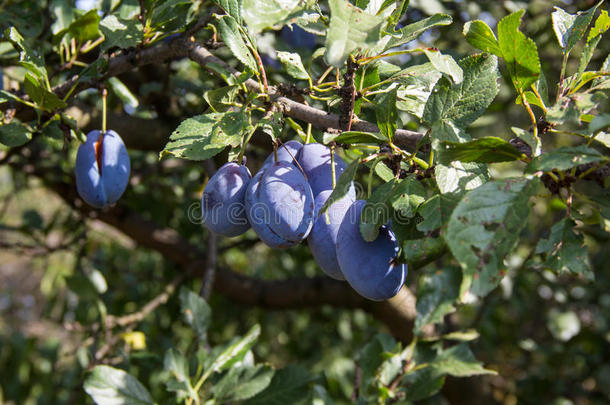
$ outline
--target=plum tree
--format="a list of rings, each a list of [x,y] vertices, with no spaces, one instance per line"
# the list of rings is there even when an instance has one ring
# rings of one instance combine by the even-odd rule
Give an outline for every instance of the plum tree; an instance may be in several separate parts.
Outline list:
[[[331,205],[325,213],[316,218],[308,239],[308,243],[313,256],[316,262],[325,273],[330,277],[339,280],[346,280],[337,261],[336,245],[339,228],[346,212],[355,200],[349,194],[342,198]],[[315,206],[316,216],[332,192],[331,190],[325,190],[316,196],[315,201]]]
[[[233,162],[228,162],[219,169],[210,179],[206,185],[201,198],[202,216],[203,221],[206,227],[216,233],[224,236],[233,237],[242,234],[250,228],[245,209],[245,196],[247,187],[251,179],[251,175],[247,167]]]
[[[261,239],[271,247],[286,248],[298,244],[307,237],[313,225],[314,213],[314,201],[311,189],[305,178],[297,167],[287,162],[275,162],[255,176],[247,193],[248,197],[246,203],[247,214],[253,229]]]
[[[379,236],[372,242],[367,242],[362,238],[359,228],[360,216],[366,201],[357,199],[347,210],[339,228],[336,246],[337,258],[341,271],[351,286],[361,295],[371,300],[379,301],[386,300],[396,295],[404,283],[408,265],[395,262],[399,249],[394,234],[388,226],[382,226],[379,231]]]
[[[130,159],[122,139],[115,131],[109,130],[105,132],[95,130],[88,133],[86,142],[79,146],[76,159],[75,174],[77,191],[86,203],[96,208],[101,208],[114,203],[120,198],[127,186],[130,174]]]
[[[311,143],[303,146],[300,150],[297,156],[297,160],[306,174],[314,195],[315,196],[326,190],[332,190],[333,186],[331,162],[331,150],[325,145],[318,143]],[[335,155],[335,174],[337,180],[347,167],[345,162],[339,156]],[[349,193],[355,201],[355,188],[351,187]]]
[[[292,163],[296,157],[299,151],[303,146],[300,142],[293,140],[286,142],[278,147],[277,152],[277,161],[282,161]],[[271,153],[265,160],[263,163],[263,168],[271,164],[275,161],[274,153]]]

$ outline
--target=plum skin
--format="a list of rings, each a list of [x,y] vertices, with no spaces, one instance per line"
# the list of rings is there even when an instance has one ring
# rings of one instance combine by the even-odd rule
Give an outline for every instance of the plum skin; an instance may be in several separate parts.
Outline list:
[[[245,197],[247,186],[251,179],[251,175],[247,167],[233,162],[228,162],[218,169],[216,173],[211,177],[206,185],[201,197],[202,217],[204,225],[212,231],[223,236],[232,237],[240,235],[247,231],[250,227],[245,210]]]
[[[122,139],[115,131],[109,130],[104,133],[100,143],[102,132],[98,130],[88,132],[86,142],[80,145],[77,152],[75,167],[76,186],[79,194],[86,203],[96,208],[101,208],[114,203],[120,198],[127,186],[130,174],[130,159]]]
[[[362,238],[359,228],[360,214],[366,202],[362,200],[356,200],[347,211],[339,228],[336,247],[338,262],[343,274],[350,285],[361,295],[370,300],[379,301],[386,300],[396,295],[404,283],[407,268],[406,264],[395,263],[395,259],[399,249],[393,232],[386,226],[381,226],[378,238],[372,242],[367,242]]]
[[[299,141],[292,140],[280,145],[277,149],[277,161],[283,161],[289,163],[293,163],[299,151],[303,146]],[[272,153],[264,160],[261,170],[266,167],[275,162],[274,152]]]
[[[307,237],[313,225],[314,211],[314,202],[311,188],[302,174],[295,166],[289,163],[278,161],[266,167],[260,176],[256,175],[255,180],[249,188],[246,201],[247,214],[253,229],[261,239],[271,247],[280,248],[285,248],[296,245]]]
[[[330,277],[339,280],[346,280],[338,263],[336,249],[337,237],[341,223],[347,211],[354,201],[352,197],[348,195],[335,202],[328,208],[326,212],[318,216],[320,210],[331,194],[332,190],[325,190],[316,196],[315,203],[316,220],[308,237],[308,244],[314,258],[319,267]]]
[[[311,143],[302,146],[297,155],[297,160],[307,177],[315,197],[323,191],[333,189],[331,159],[331,150],[323,144],[317,143]],[[344,172],[347,166],[345,162],[335,153],[335,180],[337,181],[342,173]],[[349,191],[349,195],[355,200],[355,189],[352,184]]]

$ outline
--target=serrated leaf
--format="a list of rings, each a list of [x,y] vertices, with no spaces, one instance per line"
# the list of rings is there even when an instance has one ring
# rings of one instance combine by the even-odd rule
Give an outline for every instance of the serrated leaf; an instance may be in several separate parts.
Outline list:
[[[170,140],[161,153],[161,157],[170,154],[176,157],[192,160],[203,160],[208,159],[225,149],[228,145],[237,146],[241,143],[241,133],[226,133],[224,129],[233,129],[238,128],[233,126],[237,120],[235,115],[225,119],[226,113],[211,113],[195,116],[184,120],[170,136]]]
[[[503,18],[498,24],[498,37],[500,49],[515,88],[519,91],[525,90],[539,78],[541,69],[536,45],[533,41],[518,30],[525,10],[519,10]]]
[[[196,332],[200,339],[204,340],[206,336],[207,330],[211,322],[211,309],[205,300],[197,294],[183,287],[180,291],[179,296],[181,306],[181,310],[185,320],[194,330]]]
[[[108,15],[100,22],[99,27],[105,38],[101,45],[101,50],[105,52],[110,49],[117,47],[124,49],[134,47],[141,43],[143,38],[143,28],[141,23],[136,19],[121,19],[114,15]]]
[[[381,95],[376,98],[375,111],[376,121],[381,133],[389,140],[391,141],[397,128],[398,114],[396,106],[397,96],[397,87],[394,87],[393,89]]]
[[[466,41],[474,47],[481,50],[495,55],[502,58],[502,52],[499,46],[497,38],[489,26],[484,22],[480,20],[468,21],[464,26],[463,33],[465,37]]]
[[[555,10],[552,14],[553,28],[557,37],[559,44],[563,49],[564,54],[568,54],[574,46],[583,36],[594,15],[595,11],[601,3],[600,2],[593,7],[583,12],[579,12],[575,15],[569,14],[559,7],[555,7]]]
[[[335,202],[341,199],[346,195],[353,184],[352,183],[360,163],[360,159],[358,158],[351,162],[350,163],[345,170],[341,175],[337,181],[335,188],[330,195],[318,214],[318,216],[322,214]]]
[[[166,383],[166,387],[168,391],[176,392],[179,397],[184,398],[188,396],[192,398],[196,398],[198,397],[191,384],[189,373],[189,365],[185,356],[177,350],[172,348],[165,353],[163,365],[166,371],[170,373],[170,378]]]
[[[88,376],[84,383],[84,389],[91,398],[99,405],[136,405],[153,404],[153,401],[148,391],[136,378],[124,371],[119,369],[104,365],[99,365],[94,368],[92,373]]]
[[[490,137],[483,137],[463,143],[446,142],[442,143],[439,152],[439,163],[446,165],[454,161],[484,163],[504,162],[518,160],[522,159],[522,153],[517,150],[513,145],[501,138],[489,136]]]
[[[352,5],[346,0],[329,0],[329,3],[331,15],[329,28],[327,33],[325,47],[326,47],[325,58],[328,64],[338,67],[342,66],[345,61],[350,54],[357,49],[364,50],[374,46],[380,38],[381,30],[386,21],[383,18],[365,13],[360,9]]]
[[[312,378],[305,369],[295,366],[288,366],[275,372],[270,384],[260,393],[246,401],[243,405],[290,405],[298,403],[307,396]]]
[[[32,135],[31,130],[25,125],[15,121],[8,124],[0,124],[0,143],[9,147],[17,147],[23,145],[32,139]]]
[[[242,0],[213,0],[216,4],[222,8],[226,13],[234,18],[240,25],[242,22],[241,12],[242,4],[245,2]]]
[[[460,199],[460,195],[453,193],[446,193],[444,194],[436,194],[418,207],[417,211],[423,219],[423,221],[417,224],[417,229],[422,232],[431,232],[447,224],[452,213]]]
[[[401,217],[410,218],[414,217],[418,207],[425,201],[426,191],[420,182],[412,175],[400,181],[394,189],[390,198],[389,197],[389,202],[394,210],[400,213]]]
[[[346,144],[369,143],[379,144],[386,143],[388,139],[380,133],[376,133],[357,131],[345,131],[340,133],[325,133],[323,137],[324,143],[327,144],[333,141],[339,144]]]
[[[20,64],[32,73],[39,79],[41,79],[47,84],[47,72],[42,54],[37,51],[32,49],[26,44],[24,39],[14,26],[9,28],[4,31],[4,38],[11,42],[12,46],[20,53]]]
[[[418,297],[416,306],[417,314],[415,322],[415,333],[417,334],[421,332],[422,327],[428,324],[441,322],[444,316],[455,311],[454,303],[458,300],[460,287],[461,278],[460,269],[455,267],[448,267],[430,274],[421,276],[418,283],[417,297]]]
[[[458,84],[453,84],[445,77],[441,77],[436,84],[434,90],[428,99],[424,111],[423,120],[431,125],[435,124],[443,120],[453,121],[457,127],[464,128],[481,116],[495,97],[498,91],[497,78],[497,57],[487,54],[480,54],[467,57],[460,60],[457,64],[463,69],[463,81]]]
[[[435,178],[441,194],[475,189],[485,183],[489,178],[487,166],[483,164],[473,163],[463,163],[456,160],[448,165],[438,164],[435,167]]]
[[[231,107],[231,103],[233,103],[239,92],[239,86],[235,85],[231,85],[206,91],[204,94],[204,98],[210,107],[214,112],[225,112]]]
[[[380,227],[389,221],[390,217],[390,211],[387,202],[393,191],[395,180],[393,179],[388,182],[381,185],[373,192],[362,209],[359,226],[360,232],[364,240],[370,242],[374,241],[378,236]]]
[[[216,401],[228,402],[245,400],[250,398],[259,393],[269,386],[276,371],[268,365],[257,365],[250,367],[235,367],[230,369],[218,382],[213,385],[211,391],[214,395]]]
[[[169,32],[180,29],[187,25],[192,19],[194,13],[190,12],[191,8],[198,4],[188,0],[165,0],[156,3],[152,10],[152,15],[150,25],[153,29]]]
[[[249,31],[253,34],[256,34],[267,28],[273,28],[277,29],[299,17],[303,16],[308,12],[313,12],[313,6],[314,2],[307,0],[243,0],[242,12],[242,16],[248,26]]]
[[[531,180],[525,179],[511,179],[491,181],[467,193],[453,211],[446,230],[443,235],[451,251],[463,269],[463,277],[460,292],[461,297],[468,290],[479,296],[485,295],[498,285],[503,275],[504,268],[503,259],[511,251],[518,240],[521,231],[527,224],[527,219],[530,213],[529,198],[537,192],[540,181],[536,178]]]
[[[581,275],[590,280],[594,280],[594,274],[590,266],[587,250],[584,244],[584,240],[583,236],[575,231],[575,222],[567,218],[564,218],[555,224],[551,229],[548,238],[541,239],[536,247],[536,253],[545,255],[546,259],[543,265],[559,273],[564,272],[570,272],[577,275]]]
[[[462,82],[464,74],[459,64],[449,55],[442,54],[439,50],[432,48],[424,48],[423,51],[428,58],[432,64],[438,71],[451,77],[453,83],[458,84]]]
[[[258,72],[258,67],[256,61],[245,42],[239,29],[239,27],[236,21],[233,17],[226,15],[218,17],[218,30],[223,41],[235,57],[242,63],[253,71]]]
[[[215,359],[212,363],[210,367],[214,372],[218,372],[228,368],[237,362],[241,360],[254,344],[258,338],[261,330],[259,325],[255,324],[243,337],[234,339]]]
[[[548,171],[554,169],[565,170],[582,164],[593,163],[606,159],[600,152],[584,145],[573,147],[562,147],[545,153],[533,159],[528,165],[525,170],[526,173],[534,173],[537,171]]]
[[[277,54],[278,58],[283,65],[287,73],[292,77],[296,79],[303,80],[308,80],[310,79],[309,75],[306,70],[302,63],[301,57],[298,53],[282,52],[278,51]]]
[[[431,365],[437,372],[459,377],[466,377],[475,375],[490,374],[498,374],[495,371],[486,369],[477,361],[466,343],[462,343],[441,352],[434,360]]]
[[[412,41],[417,38],[427,30],[432,27],[449,25],[452,23],[452,19],[449,15],[438,13],[401,28],[398,32],[392,32],[391,37],[388,42],[383,48],[383,52],[391,48],[395,48]]]

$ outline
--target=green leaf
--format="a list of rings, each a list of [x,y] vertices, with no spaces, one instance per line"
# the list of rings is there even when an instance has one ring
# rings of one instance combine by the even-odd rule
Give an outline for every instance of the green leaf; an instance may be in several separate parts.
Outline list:
[[[607,31],[610,27],[610,18],[607,10],[602,9],[594,25],[591,29],[587,38],[587,43],[591,42],[592,39],[599,37]]]
[[[83,44],[87,41],[96,39],[100,37],[99,27],[100,19],[96,9],[92,9],[72,22],[69,27],[68,30],[72,36],[76,39],[78,43]]]
[[[525,142],[531,148],[533,156],[539,156],[542,152],[542,147],[541,142],[539,137],[534,137],[533,133],[517,127],[511,127],[512,132],[519,138]]]
[[[136,405],[153,404],[153,401],[149,393],[143,385],[134,377],[122,370],[104,365],[99,365],[94,368],[92,373],[88,376],[84,383],[84,389],[91,398],[99,405],[119,404],[126,405]]]
[[[497,38],[489,26],[484,22],[480,20],[468,21],[464,26],[463,33],[465,37],[466,41],[474,47],[481,50],[495,55],[502,58],[502,52],[499,46]]]
[[[513,248],[519,239],[521,230],[527,225],[527,219],[530,213],[529,198],[537,192],[540,181],[536,178],[532,180],[524,179],[511,179],[491,181],[467,193],[452,213],[447,229],[443,235],[452,253],[463,269],[463,276],[460,296],[470,289],[476,295],[483,296],[497,286],[501,279],[505,268],[503,262],[504,258]]]
[[[38,79],[28,71],[24,78],[23,86],[26,92],[30,97],[32,101],[43,109],[49,111],[53,111],[57,109],[66,107],[67,104],[56,95],[48,90],[47,89],[45,84],[40,83]]]
[[[420,277],[418,284],[416,309],[417,315],[415,322],[415,333],[419,334],[424,326],[428,324],[442,322],[444,316],[455,311],[454,303],[458,300],[461,278],[460,269],[455,267],[448,267],[437,271],[429,275],[424,275]]]
[[[239,29],[238,23],[236,21],[233,17],[226,15],[218,17],[218,28],[221,38],[235,57],[247,67],[256,72],[258,71],[258,66],[243,37]]]
[[[408,25],[402,28],[397,32],[392,32],[390,37],[388,36],[389,40],[382,50],[384,52],[391,48],[394,48],[412,41],[420,36],[424,32],[430,28],[436,26],[444,26],[452,24],[452,19],[448,14],[436,14]]]
[[[143,31],[142,24],[136,19],[121,19],[114,15],[108,15],[100,22],[99,27],[105,38],[104,42],[101,45],[101,50],[105,52],[113,48],[118,47],[124,49],[135,47],[142,42],[143,36]]]
[[[32,73],[39,79],[43,79],[44,82],[48,84],[47,73],[44,60],[41,53],[32,49],[26,44],[24,39],[15,27],[9,27],[4,33],[4,38],[7,39],[20,54],[20,65],[24,67]]]
[[[264,390],[245,402],[244,405],[290,405],[299,403],[306,397],[309,391],[309,384],[313,379],[305,369],[295,366],[289,366],[275,372],[270,384]]]
[[[179,397],[184,398],[188,397],[197,398],[197,394],[191,384],[189,373],[189,365],[185,356],[177,350],[171,347],[166,353],[164,359],[164,369],[170,373],[170,379],[165,383],[168,391],[176,392]]]
[[[251,348],[259,337],[261,331],[260,326],[257,324],[250,329],[244,337],[235,339],[215,358],[210,367],[215,373],[223,370],[229,368],[237,362],[241,360]]]
[[[276,371],[268,365],[257,365],[250,367],[235,367],[230,369],[218,382],[213,385],[211,391],[214,395],[216,401],[228,402],[246,400],[258,394],[269,386]]]
[[[456,161],[447,165],[437,164],[435,168],[435,178],[438,186],[441,193],[449,193],[474,189],[486,182],[489,178],[487,167],[483,164],[473,163],[464,163]]]
[[[139,102],[135,95],[131,91],[121,80],[116,77],[112,77],[107,80],[109,87],[119,98],[124,104],[129,105],[135,108],[139,106]]]
[[[480,138],[467,142],[463,143],[445,142],[441,144],[441,148],[438,155],[440,163],[446,165],[453,161],[470,162],[485,163],[504,162],[518,160],[522,159],[522,154],[510,143],[500,138],[489,136]]]
[[[283,25],[290,23],[294,20],[307,14],[307,12],[313,12],[314,6],[314,2],[310,0],[243,0],[242,13],[243,18],[247,24],[249,30],[252,34],[256,34],[267,28],[279,29]]]
[[[207,330],[211,322],[211,309],[205,300],[197,294],[183,287],[180,291],[179,296],[181,306],[181,310],[185,320],[194,330],[196,332],[200,339],[205,340]]]
[[[525,170],[526,173],[534,173],[538,171],[548,171],[554,169],[565,170],[582,164],[593,163],[606,159],[600,152],[584,145],[573,147],[562,147],[545,153],[533,159],[528,165]]]
[[[442,237],[430,237],[426,236],[416,239],[404,239],[404,235],[396,235],[401,245],[401,261],[407,263],[415,268],[419,268],[428,263],[429,263],[431,258],[440,258],[447,250],[447,245]],[[421,221],[421,217],[417,216],[413,221],[418,225]],[[395,222],[393,218],[392,226],[395,227]]]
[[[408,373],[401,379],[401,386],[406,395],[406,399],[410,401],[418,401],[432,396],[438,393],[444,384],[445,376],[430,367],[429,367]]]
[[[365,13],[360,9],[352,5],[346,0],[329,0],[331,17],[325,45],[326,49],[325,58],[328,64],[338,67],[342,66],[345,61],[350,54],[357,49],[365,50],[373,46],[379,41],[381,30],[386,21],[383,18]]]
[[[458,84],[462,82],[464,74],[459,64],[449,55],[445,55],[441,53],[438,49],[430,48],[426,48],[422,50],[428,58],[432,64],[438,71],[451,77],[453,82],[454,83]]]
[[[216,4],[222,8],[226,13],[234,18],[240,24],[242,23],[241,10],[244,0],[213,0]],[[262,3],[265,1],[261,2]]]
[[[191,21],[194,13],[190,10],[198,5],[189,0],[164,0],[157,2],[152,10],[152,15],[150,25],[156,30],[169,32],[181,29]]]
[[[498,374],[495,371],[486,369],[477,361],[466,343],[462,343],[441,352],[430,365],[439,373],[448,374],[453,376],[462,377],[466,377],[475,375],[490,374]]]
[[[562,9],[555,6],[555,10],[552,14],[553,28],[557,37],[559,44],[563,48],[563,53],[567,55],[571,51],[574,46],[583,36],[594,15],[595,11],[602,2],[599,2],[598,4],[588,10],[572,15],[566,12]]]
[[[32,139],[32,134],[30,129],[25,125],[15,121],[8,124],[0,124],[0,143],[1,143],[9,147],[17,147],[23,145]]]
[[[430,62],[424,64],[405,69],[394,75],[393,78],[400,83],[397,95],[397,108],[412,114],[422,119],[426,103],[437,82],[442,75]]]
[[[231,103],[235,101],[240,89],[238,85],[232,85],[206,91],[204,94],[204,98],[210,107],[214,112],[225,112],[231,107]]]
[[[284,52],[278,51],[277,54],[278,58],[283,65],[287,73],[292,77],[296,79],[303,80],[308,80],[310,79],[309,75],[306,70],[302,63],[301,56],[297,53]]]
[[[498,24],[498,33],[499,45],[508,70],[515,88],[519,91],[525,90],[539,78],[541,69],[536,45],[534,41],[519,31],[520,22],[525,10],[519,10],[503,18]]]
[[[393,209],[399,213],[402,218],[411,218],[415,216],[417,209],[426,199],[426,190],[418,180],[412,174],[404,179],[395,187],[389,200],[390,203]]]
[[[376,99],[375,110],[376,120],[381,133],[389,140],[392,140],[395,132],[397,128],[398,114],[396,106],[397,96],[397,87],[392,88],[394,89],[380,95]]]
[[[379,333],[364,346],[360,351],[358,355],[357,363],[361,371],[361,378],[360,393],[363,395],[374,382],[377,372],[377,371],[382,364],[384,359],[382,354],[392,351],[397,348],[397,342],[392,336],[385,334]]]
[[[423,120],[431,125],[436,124],[443,120],[449,120],[454,122],[457,127],[464,128],[473,122],[483,114],[498,92],[498,85],[496,81],[498,77],[497,68],[497,57],[487,54],[478,54],[461,59],[457,64],[463,69],[463,81],[458,84],[453,84],[445,77],[440,78],[427,101],[424,111]]]
[[[385,136],[380,133],[376,133],[356,131],[346,131],[339,133],[325,133],[323,137],[324,143],[327,144],[333,141],[339,144],[350,144],[367,143],[382,144],[387,142],[388,140]]]
[[[589,130],[591,133],[595,133],[599,131],[607,128],[610,127],[610,115],[609,113],[605,113],[597,116],[589,123]]]
[[[395,180],[393,179],[379,187],[373,192],[362,209],[359,226],[360,232],[364,240],[370,242],[374,241],[378,236],[380,227],[389,221],[390,217],[390,211],[387,202],[386,202],[392,194]]]
[[[460,195],[453,193],[446,193],[444,194],[436,194],[418,207],[417,211],[423,219],[423,221],[417,224],[417,229],[422,232],[430,232],[440,228],[448,223],[451,214],[457,205],[460,199]]]
[[[318,216],[322,214],[335,202],[341,199],[347,194],[353,183],[352,183],[360,163],[360,159],[358,158],[351,162],[346,169],[341,175],[337,181],[335,188],[332,192],[325,203],[320,210]]]
[[[577,275],[581,275],[590,280],[594,280],[594,274],[590,266],[587,251],[582,234],[575,232],[575,221],[565,218],[555,224],[551,229],[548,238],[541,239],[536,247],[536,253],[545,255],[546,259],[543,265],[559,273],[564,272],[570,272]]]
[[[234,120],[223,121],[228,113],[212,113],[195,116],[184,120],[170,136],[170,140],[161,153],[161,157],[170,154],[176,157],[192,160],[203,160],[211,158],[225,149],[229,145],[234,146],[239,146],[241,142],[241,133],[226,133],[225,129],[235,129],[230,124]]]

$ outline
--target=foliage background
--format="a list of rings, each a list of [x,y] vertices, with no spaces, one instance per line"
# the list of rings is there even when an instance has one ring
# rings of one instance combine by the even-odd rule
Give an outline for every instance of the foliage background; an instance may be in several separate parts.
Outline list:
[[[76,323],[86,325],[99,321],[101,315],[132,313],[160,292],[182,270],[154,251],[143,247],[96,219],[86,221],[32,175],[2,165],[0,180],[0,402],[20,404],[91,403],[81,384],[93,361],[97,340],[68,326]],[[527,252],[523,248],[507,259],[511,269],[499,288],[483,299],[460,305],[456,312],[446,317],[439,331],[446,332],[475,328],[481,335],[471,346],[476,358],[499,375],[472,378],[499,403],[603,404],[610,400],[610,273],[610,237],[593,226],[583,228],[596,281],[543,271],[527,271],[520,266]],[[350,403],[354,379],[356,353],[378,333],[389,329],[365,311],[327,306],[286,310],[273,310],[236,304],[218,293],[209,298],[213,314],[207,337],[213,346],[245,333],[255,324],[261,324],[261,336],[252,351],[257,359],[279,367],[295,363],[309,370],[336,403]],[[122,134],[154,118],[154,124],[143,127],[150,139],[169,134],[182,119],[205,111],[204,91],[216,88],[217,80],[185,59],[157,65],[148,65],[118,77],[137,96],[138,106],[131,106],[111,91],[109,124]],[[131,185],[120,203],[156,222],[176,230],[191,243],[205,250],[207,233],[190,219],[192,204],[199,199],[206,175],[201,163],[170,159],[158,161],[158,151],[149,151],[145,140],[141,151],[130,150],[133,170]],[[528,10],[521,29],[536,41],[548,82],[558,79],[562,60],[551,25],[550,14],[555,4],[573,13],[593,6],[593,1],[552,2],[548,1],[514,2],[412,1],[406,19],[411,22],[439,11],[452,15],[453,25],[432,29],[419,39],[424,46],[434,46],[456,57],[473,53],[461,34],[465,21],[480,18],[492,25],[508,14],[524,6]],[[132,329],[112,350],[107,359],[135,376],[148,387],[157,403],[172,403],[174,397],[163,385],[163,355],[171,346],[187,351],[195,333],[181,319],[177,293]],[[241,245],[230,247],[234,241],[222,240],[219,264],[244,274],[265,278],[310,277],[320,273],[305,246],[275,252],[245,238]],[[53,12],[72,2],[67,1],[8,1],[0,5],[0,29],[20,22],[28,35],[50,43]],[[530,122],[520,106],[514,104],[515,95],[506,76],[487,114],[468,130],[475,137],[492,134],[509,139],[511,126],[528,127]],[[563,216],[563,205],[557,200],[537,204],[521,240],[524,245],[538,239],[536,232],[549,227]],[[77,141],[64,147],[60,132],[45,140],[52,153],[40,164],[43,170],[70,174]],[[96,90],[79,94],[72,112],[85,132],[100,125],[100,100]],[[268,152],[269,144],[262,140],[247,152],[251,167],[258,167]],[[290,50],[280,34],[266,33],[259,41],[260,47]],[[502,178],[518,173],[514,163],[494,164],[491,174]],[[409,273],[407,284],[414,289],[422,275],[435,273],[435,264]],[[610,50],[610,41],[602,40],[591,64],[599,66]],[[270,60],[268,74],[276,81],[290,81]],[[199,292],[202,281],[191,277],[182,285]],[[15,70],[3,69],[5,89],[13,83]],[[9,64],[9,59],[2,56],[10,45],[0,41],[0,64]],[[426,403],[444,403],[441,393]],[[218,166],[227,159],[226,153],[215,157]],[[225,59],[231,59],[225,48],[216,51]],[[464,393],[464,403],[476,403]],[[561,146],[562,138],[548,142]],[[138,9],[137,2],[123,2]],[[300,50],[305,60],[309,51]]]

